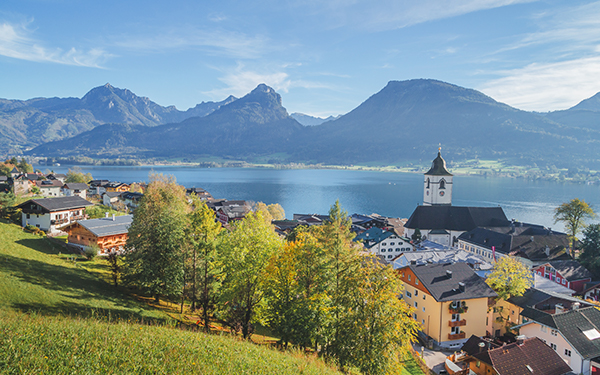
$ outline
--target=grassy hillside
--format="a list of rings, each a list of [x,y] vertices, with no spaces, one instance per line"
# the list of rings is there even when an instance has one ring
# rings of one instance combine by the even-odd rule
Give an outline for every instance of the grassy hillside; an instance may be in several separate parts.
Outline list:
[[[73,255],[61,253],[62,248],[46,239],[23,231],[17,226],[0,220],[0,317],[0,374],[76,373],[81,374],[302,374],[338,374],[335,370],[316,357],[308,357],[301,353],[283,353],[264,346],[238,340],[225,333],[221,335],[207,335],[200,332],[185,331],[172,327],[173,320],[164,312],[135,299],[110,285],[103,260],[97,258],[94,262],[73,261]],[[411,357],[406,363],[400,375],[418,375],[422,373]]]

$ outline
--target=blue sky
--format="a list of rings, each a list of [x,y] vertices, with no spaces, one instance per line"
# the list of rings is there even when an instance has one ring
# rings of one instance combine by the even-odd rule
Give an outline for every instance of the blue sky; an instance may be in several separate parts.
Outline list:
[[[350,0],[182,1],[3,0],[0,9],[0,98],[25,99],[36,97],[81,97],[92,88],[108,83],[147,97],[163,106],[172,105],[184,110],[202,101],[221,100],[230,95],[243,96],[260,83],[266,83],[280,93],[288,112],[300,112],[322,117],[347,113],[393,80],[432,78],[479,90],[497,100],[525,110],[545,111],[568,108],[600,91],[600,1],[555,0]]]

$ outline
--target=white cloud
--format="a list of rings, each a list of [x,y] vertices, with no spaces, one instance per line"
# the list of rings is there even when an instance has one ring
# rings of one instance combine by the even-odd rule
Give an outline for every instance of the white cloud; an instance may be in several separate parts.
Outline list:
[[[87,51],[84,51],[72,48],[67,51],[57,48],[52,48],[46,47],[31,37],[32,32],[27,29],[25,25],[12,25],[8,23],[2,23],[0,26],[0,55],[12,58],[37,62],[47,62],[60,64],[100,68],[102,63],[112,56],[99,48],[93,48]]]
[[[304,88],[308,89],[325,88],[330,88],[328,85],[318,82],[302,80],[292,80],[287,72],[273,70],[272,72],[262,73],[246,69],[244,65],[240,64],[234,69],[229,71],[225,71],[215,68],[225,74],[219,80],[225,84],[225,87],[218,89],[208,91],[203,93],[219,100],[229,95],[233,95],[237,97],[241,97],[245,95],[262,83],[266,84],[279,93],[286,93],[292,88]]]
[[[531,64],[523,68],[500,72],[504,77],[488,82],[478,89],[497,100],[523,110],[547,111],[571,108],[582,100],[591,97],[599,91],[598,82],[600,82],[600,57],[590,57],[560,62],[540,64],[539,63]]]
[[[193,27],[179,27],[168,30],[162,31],[153,35],[145,35],[126,37],[120,36],[115,44],[120,47],[135,50],[155,53],[167,50],[180,49],[184,49],[192,47],[204,48],[208,53],[221,54],[231,57],[248,59],[259,58],[266,49],[269,41],[268,38],[259,35],[255,36],[251,36],[241,33],[217,30],[204,30]]]

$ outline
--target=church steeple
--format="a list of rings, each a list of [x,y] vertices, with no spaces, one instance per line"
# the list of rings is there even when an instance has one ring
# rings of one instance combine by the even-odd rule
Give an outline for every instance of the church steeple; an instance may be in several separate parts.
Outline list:
[[[433,160],[432,165],[429,171],[424,174],[424,194],[423,205],[451,205],[452,199],[452,183],[453,175],[447,170],[445,161],[441,155],[441,147],[439,147],[437,157]]]

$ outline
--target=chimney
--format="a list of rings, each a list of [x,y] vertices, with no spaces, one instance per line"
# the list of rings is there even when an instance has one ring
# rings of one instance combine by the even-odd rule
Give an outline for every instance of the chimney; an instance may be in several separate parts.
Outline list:
[[[548,245],[547,244],[544,251],[547,257],[549,257],[550,253],[550,249]]]
[[[105,218],[108,218],[109,216],[109,212],[105,212]]]
[[[578,302],[576,302],[572,304],[572,310],[576,310],[580,308],[580,303]]]
[[[466,286],[464,282],[460,282],[458,283],[459,285],[459,289],[461,292],[465,292]]]
[[[523,343],[526,337],[525,335],[520,335],[516,336],[516,341],[519,346],[523,345]]]
[[[112,221],[115,221],[115,218],[116,216],[113,212],[112,217]]]
[[[452,278],[452,271],[450,270],[446,270],[446,275],[448,278]]]
[[[564,308],[562,304],[556,304],[555,307],[555,314],[562,313],[564,312]]]

